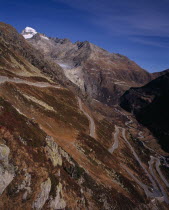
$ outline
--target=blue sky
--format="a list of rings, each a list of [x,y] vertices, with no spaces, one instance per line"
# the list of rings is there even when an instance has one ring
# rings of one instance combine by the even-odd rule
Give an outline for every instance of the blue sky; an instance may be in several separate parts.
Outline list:
[[[44,33],[49,36],[63,38],[68,38],[74,42],[78,40],[82,41],[87,40],[111,52],[123,54],[136,62],[142,67],[151,72],[160,71],[169,68],[169,0],[122,0],[118,1],[110,0],[41,0],[14,0],[0,0],[0,11],[1,21],[8,23],[14,26],[19,32],[27,26],[33,27],[39,32]]]

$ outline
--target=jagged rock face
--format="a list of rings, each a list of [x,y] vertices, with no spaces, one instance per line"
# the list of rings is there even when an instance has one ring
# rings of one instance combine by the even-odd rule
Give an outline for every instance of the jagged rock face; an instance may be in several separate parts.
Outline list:
[[[132,88],[129,90],[122,96],[121,101],[121,106],[128,111],[133,112],[136,116],[139,121],[150,129],[158,139],[164,150],[169,152],[169,108],[168,110],[169,104],[169,72],[168,74],[166,70],[166,73],[163,75],[147,84],[147,85],[140,88]]]
[[[86,41],[73,43],[67,39],[49,38],[45,40],[42,38],[41,34],[35,34],[32,38],[28,40],[35,48],[41,50],[45,56],[52,59],[56,63],[60,65],[63,69],[66,76],[75,84],[80,87],[81,91],[89,97],[96,99],[108,104],[116,104],[119,98],[129,87],[134,86],[139,86],[145,84],[151,80],[150,74],[141,68],[135,63],[126,57],[119,54],[110,53],[105,50],[98,47],[97,46]]]
[[[168,164],[165,158],[161,161],[162,156],[167,154],[162,151],[157,151],[162,155],[159,157],[154,150],[153,152],[146,148],[138,135],[138,129],[141,129],[146,139],[153,138],[151,134],[137,123],[132,117],[130,121],[124,112],[95,101],[98,104],[88,107],[83,96],[81,99],[65,86],[62,85],[66,80],[63,74],[63,81],[60,75],[62,69],[48,60],[43,60],[43,56],[23,39],[11,26],[4,24],[0,24],[0,44],[1,48],[0,67],[0,160],[0,183],[0,209],[15,209],[19,210],[26,209],[90,209],[94,210],[105,209],[110,210],[114,208],[119,209],[168,209],[168,193],[167,182],[164,184],[160,174],[164,175],[167,181]],[[97,105],[105,114],[94,109]],[[160,164],[160,172],[157,171],[156,163]],[[154,182],[161,184],[158,190]],[[157,156],[156,159],[150,156]],[[52,73],[53,77],[48,77]],[[116,143],[114,147],[114,140]]]

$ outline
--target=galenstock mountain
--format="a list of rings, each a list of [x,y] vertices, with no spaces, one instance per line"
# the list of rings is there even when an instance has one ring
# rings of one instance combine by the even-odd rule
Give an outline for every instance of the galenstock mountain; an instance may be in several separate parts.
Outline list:
[[[45,210],[70,209],[108,210],[117,209],[122,210],[141,209],[154,210],[158,209],[165,210],[169,209],[169,70],[151,74],[123,55],[109,52],[87,41],[72,43],[69,39],[51,38],[27,26],[20,35],[12,26],[1,22],[0,27],[0,210],[6,210],[41,209]]]

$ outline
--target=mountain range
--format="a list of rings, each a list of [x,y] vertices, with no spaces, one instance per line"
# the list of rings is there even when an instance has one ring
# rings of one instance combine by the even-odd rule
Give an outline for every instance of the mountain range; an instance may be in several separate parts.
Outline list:
[[[70,80],[80,88],[82,92],[92,99],[95,99],[110,105],[116,104],[118,102],[119,96],[123,94],[129,87],[133,86],[140,86],[146,83],[151,80],[151,75],[146,71],[140,67],[134,62],[130,60],[126,57],[122,55],[109,52],[87,41],[81,42],[78,41],[74,43],[67,39],[51,38],[39,33],[34,29],[30,32],[30,26],[27,33],[27,28],[22,31],[22,35],[26,37],[26,38],[34,47],[42,52],[46,58],[50,58],[54,62],[58,64],[62,67],[67,78]],[[27,36],[32,38],[27,39]],[[32,32],[34,34],[32,37]]]
[[[105,209],[109,210],[114,209],[168,209],[169,205],[169,155],[167,138],[168,134],[168,113],[166,116],[168,101],[168,71],[151,74],[123,55],[111,53],[87,41],[73,43],[67,39],[52,38],[38,32],[30,27],[26,27],[20,35],[12,26],[0,22],[0,134],[0,209],[52,209],[85,209],[94,210]]]

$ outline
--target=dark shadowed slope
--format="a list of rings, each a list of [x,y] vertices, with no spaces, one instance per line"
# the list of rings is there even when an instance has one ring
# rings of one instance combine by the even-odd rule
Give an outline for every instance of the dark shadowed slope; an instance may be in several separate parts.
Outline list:
[[[159,77],[160,76],[165,75],[168,71],[169,73],[169,69],[164,70],[159,72],[155,72],[151,74],[153,80],[154,79],[155,79]]]
[[[121,98],[121,106],[128,111],[133,112],[136,116],[139,121],[140,122],[149,128],[158,139],[160,143],[165,151],[169,151],[169,73],[167,73],[152,81],[146,85],[140,88],[132,88],[125,93]]]

